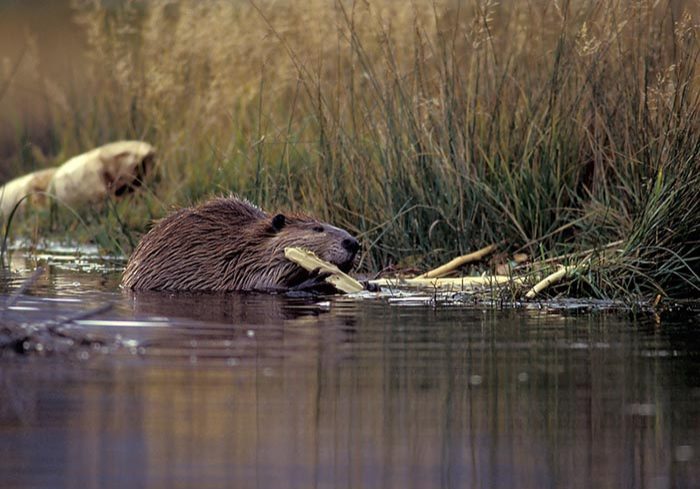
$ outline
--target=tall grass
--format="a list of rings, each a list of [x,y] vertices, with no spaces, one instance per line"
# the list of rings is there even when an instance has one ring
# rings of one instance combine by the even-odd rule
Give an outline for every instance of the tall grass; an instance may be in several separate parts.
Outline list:
[[[172,204],[186,204],[214,193],[237,192],[266,207],[280,206],[306,210],[361,235],[364,243],[363,267],[375,271],[393,264],[427,266],[492,242],[542,258],[594,248],[621,240],[623,245],[593,256],[596,266],[578,282],[589,292],[610,297],[663,293],[684,295],[700,293],[700,107],[698,9],[697,2],[524,1],[335,1],[310,0],[303,5],[285,1],[203,2],[127,2],[117,9],[92,1],[77,6],[76,17],[86,31],[90,60],[80,92],[64,87],[63,103],[53,103],[52,123],[66,155],[115,138],[142,138],[157,145],[161,166],[159,184],[146,194],[95,216],[100,225],[115,225],[143,232],[151,218],[164,214]]]

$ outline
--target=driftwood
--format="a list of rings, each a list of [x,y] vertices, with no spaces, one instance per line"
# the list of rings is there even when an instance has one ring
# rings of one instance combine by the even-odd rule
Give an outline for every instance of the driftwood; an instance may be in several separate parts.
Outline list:
[[[325,280],[339,290],[343,292],[350,293],[359,292],[365,290],[362,284],[353,278],[343,272],[334,265],[324,261],[319,258],[312,252],[303,249],[292,247],[287,247],[284,251],[287,259],[301,266],[308,271],[316,271],[331,273]]]
[[[531,288],[525,295],[525,298],[529,299],[533,299],[541,292],[550,286],[572,276],[575,271],[584,269],[588,267],[588,263],[582,263],[582,264],[570,266],[561,266],[559,270],[545,277]]]
[[[382,287],[429,288],[454,291],[506,285],[521,285],[524,279],[521,277],[513,277],[502,275],[487,275],[475,277],[439,278],[421,278],[421,276],[412,278],[388,278],[372,280],[369,283],[375,285]]]
[[[447,273],[457,267],[472,260],[479,259],[493,251],[494,246],[492,245],[470,254],[454,259],[447,264],[429,272],[416,277],[404,278],[400,277],[379,279],[370,281],[370,284],[382,287],[415,288],[421,288],[438,289],[442,291],[471,290],[509,286],[520,288],[524,287],[526,283],[532,279],[532,274],[515,276],[502,274],[486,275],[475,277],[439,278],[430,278],[426,276],[435,274],[440,275]],[[575,265],[561,266],[557,271],[546,276],[529,289],[523,296],[527,299],[533,299],[547,288],[568,278],[572,277],[575,272],[587,269],[590,265],[589,260],[584,260]],[[605,246],[604,249],[608,249],[619,243],[615,242]],[[546,259],[547,263],[557,260],[557,258]]]
[[[521,288],[530,280],[532,275],[495,275],[471,276],[451,278],[439,278],[460,266],[471,261],[479,260],[495,250],[496,245],[491,245],[474,252],[454,259],[442,266],[418,276],[406,278],[402,277],[386,278],[371,280],[368,284],[383,287],[435,289],[447,291],[473,290],[506,286],[511,286]],[[285,248],[285,257],[310,271],[318,270],[332,274],[325,280],[340,290],[348,293],[357,292],[364,290],[363,285],[341,271],[334,265],[325,262],[310,252],[296,248]],[[523,296],[527,299],[533,299],[545,289],[570,277],[576,272],[587,269],[590,265],[590,260],[584,260],[575,265],[562,266],[556,271],[546,276],[529,289]],[[558,259],[552,258],[538,263],[549,263]],[[603,249],[614,247],[618,242],[604,246]]]
[[[497,246],[492,244],[474,252],[458,257],[443,265],[427,272],[416,277],[416,279],[426,279],[442,277],[458,268],[464,264],[480,260],[491,253],[496,250]]]

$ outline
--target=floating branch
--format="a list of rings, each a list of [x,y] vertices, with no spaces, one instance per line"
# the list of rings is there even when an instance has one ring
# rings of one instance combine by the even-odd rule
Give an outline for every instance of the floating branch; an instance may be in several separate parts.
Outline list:
[[[312,252],[303,249],[292,247],[287,247],[284,251],[287,259],[295,263],[309,271],[319,270],[321,272],[326,272],[332,274],[324,280],[343,292],[348,293],[359,292],[365,290],[362,284],[353,278],[343,272],[334,265],[320,259]]]
[[[480,260],[491,253],[496,250],[497,246],[496,244],[492,244],[479,250],[456,258],[441,266],[416,277],[415,279],[426,279],[442,277],[458,268],[464,264]]]

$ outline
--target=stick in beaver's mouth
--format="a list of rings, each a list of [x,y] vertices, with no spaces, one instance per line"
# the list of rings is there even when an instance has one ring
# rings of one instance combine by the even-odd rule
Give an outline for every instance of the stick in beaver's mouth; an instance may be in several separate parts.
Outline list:
[[[292,247],[287,247],[284,251],[287,259],[297,264],[308,271],[317,271],[331,274],[325,280],[339,290],[346,293],[353,293],[365,290],[362,284],[345,273],[337,266],[320,259],[312,252],[300,248]]]

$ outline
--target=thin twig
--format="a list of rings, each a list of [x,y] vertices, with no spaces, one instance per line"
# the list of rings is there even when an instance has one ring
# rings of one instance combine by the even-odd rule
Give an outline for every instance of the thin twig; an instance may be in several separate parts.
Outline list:
[[[17,300],[29,289],[34,285],[39,278],[44,272],[44,269],[41,267],[37,267],[31,275],[23,281],[21,285],[8,297],[3,307],[2,312],[3,312],[16,304]]]
[[[48,326],[52,328],[58,327],[69,323],[81,320],[88,319],[101,314],[110,310],[114,307],[112,303],[107,303],[88,310],[79,312],[67,317],[53,322]]]
[[[612,242],[600,247],[593,248],[581,251],[574,252],[537,261],[517,266],[515,269],[522,268],[528,268],[537,265],[542,265],[569,260],[577,257],[590,255],[598,251],[604,251],[620,245],[624,243],[624,240],[617,240],[619,241]]]

